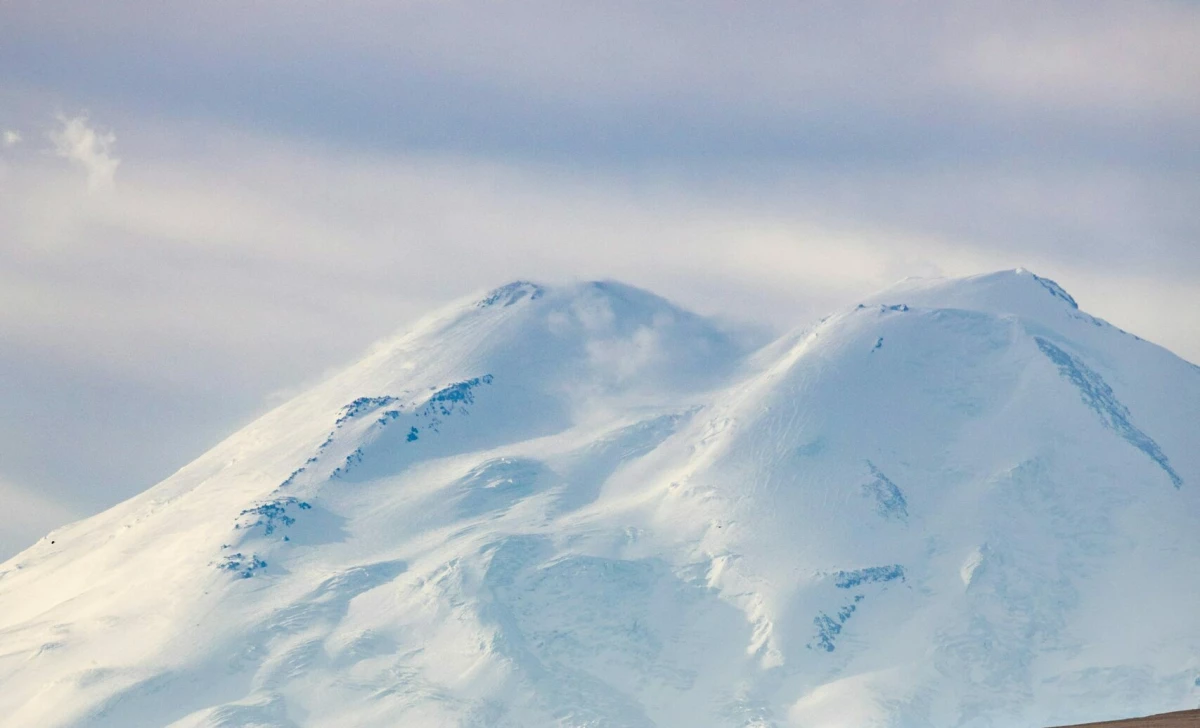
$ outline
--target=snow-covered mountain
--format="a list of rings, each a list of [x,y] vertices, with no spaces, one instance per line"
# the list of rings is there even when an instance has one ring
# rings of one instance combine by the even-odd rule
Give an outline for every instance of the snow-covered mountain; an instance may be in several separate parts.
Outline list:
[[[518,282],[439,311],[336,377],[259,419],[151,490],[107,512],[58,530],[0,567],[0,723],[6,726],[808,726],[1041,726],[1189,708],[1200,702],[1200,368],[1083,312],[1060,286],[1027,272],[1014,271],[958,280],[908,281],[764,346],[643,291],[608,282],[552,289]]]

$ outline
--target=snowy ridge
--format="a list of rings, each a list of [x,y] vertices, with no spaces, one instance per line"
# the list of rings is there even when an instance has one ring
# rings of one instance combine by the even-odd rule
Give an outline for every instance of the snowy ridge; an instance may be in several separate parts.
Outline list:
[[[376,349],[358,364],[258,420],[150,491],[105,513],[61,529],[0,567],[0,714],[17,726],[421,726],[987,726],[1064,724],[1195,707],[1200,697],[1200,552],[1200,369],[1090,316],[1059,285],[1024,270],[965,279],[906,282],[757,349],[743,337],[641,290],[609,282],[553,288],[520,281],[453,304]]]

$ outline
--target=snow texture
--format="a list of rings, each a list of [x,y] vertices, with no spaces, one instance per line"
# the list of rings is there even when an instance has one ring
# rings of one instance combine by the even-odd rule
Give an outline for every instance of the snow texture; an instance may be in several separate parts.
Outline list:
[[[1200,698],[1200,369],[1083,312],[1061,286],[1024,270],[961,279],[908,281],[765,345],[637,289],[608,281],[555,288],[520,281],[436,311],[340,374],[259,419],[151,490],[106,512],[56,531],[0,567],[0,723],[14,726],[214,728],[240,726],[728,726],[832,728],[1054,725],[1195,707]]]

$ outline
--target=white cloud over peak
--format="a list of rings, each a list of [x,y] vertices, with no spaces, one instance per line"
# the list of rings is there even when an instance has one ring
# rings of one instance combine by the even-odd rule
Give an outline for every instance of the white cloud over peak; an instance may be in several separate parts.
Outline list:
[[[70,118],[60,115],[58,119],[62,127],[51,132],[50,137],[55,147],[56,154],[83,167],[87,173],[89,190],[107,189],[112,187],[116,170],[121,161],[110,152],[116,138],[112,132],[102,133],[89,125],[89,120],[85,114]]]

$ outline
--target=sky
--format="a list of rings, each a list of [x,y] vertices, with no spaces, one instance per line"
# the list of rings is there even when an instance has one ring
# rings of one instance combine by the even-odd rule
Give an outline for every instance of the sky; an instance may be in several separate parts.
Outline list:
[[[273,405],[356,359],[374,342],[440,303],[518,278],[550,282],[611,277],[652,290],[698,312],[782,330],[800,326],[908,275],[963,275],[1022,266],[1058,281],[1090,312],[1200,363],[1200,3],[1192,1],[766,2],[460,2],[456,0],[204,2],[18,0],[0,4],[0,559],[59,525],[104,509],[152,485]]]

